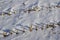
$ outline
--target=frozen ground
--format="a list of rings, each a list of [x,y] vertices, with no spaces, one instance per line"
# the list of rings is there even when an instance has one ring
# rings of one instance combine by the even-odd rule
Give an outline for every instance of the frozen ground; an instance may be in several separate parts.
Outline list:
[[[53,22],[51,23],[56,23],[60,21],[60,7],[55,7],[56,5],[60,5],[60,0],[0,0],[0,14],[2,14],[2,12],[7,12],[11,13],[11,15],[0,15],[0,30],[6,29],[19,28],[21,29],[22,28],[20,27],[25,28],[26,32],[24,33],[21,32],[17,35],[14,34],[7,37],[0,37],[0,40],[60,40],[60,26],[56,26],[56,27],[52,32],[51,28],[45,29],[45,26],[43,30],[40,29],[40,27],[42,27],[41,23],[47,24]],[[37,32],[36,30],[33,30],[31,33],[28,28],[29,28],[31,24],[35,27],[34,25],[35,25],[39,24]],[[28,12],[28,10],[33,8],[34,7],[36,6],[40,7],[36,10],[38,11],[33,11]],[[52,8],[49,8],[50,7]],[[10,10],[7,10],[8,9]],[[39,9],[40,10],[38,10],[38,9]],[[3,14],[4,14],[5,13],[3,13]],[[54,34],[54,32],[55,32],[55,33]]]

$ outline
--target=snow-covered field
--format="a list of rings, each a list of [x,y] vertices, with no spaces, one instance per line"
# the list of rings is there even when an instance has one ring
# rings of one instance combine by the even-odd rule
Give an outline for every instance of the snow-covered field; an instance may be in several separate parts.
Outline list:
[[[4,35],[0,34],[0,39],[1,40],[60,40],[60,23],[58,23],[60,20],[60,0],[0,0],[0,32],[1,34],[1,30],[2,31],[6,29],[10,29],[11,30],[15,28],[18,29],[19,33],[20,34],[17,34],[13,33],[13,34],[6,37],[1,37]],[[45,25],[49,24],[47,25],[51,24],[53,24],[51,25],[53,26],[50,25],[50,28],[48,25],[48,27]],[[26,32],[22,32],[23,30]],[[21,29],[22,31],[20,31]],[[54,24],[54,27],[53,25]]]

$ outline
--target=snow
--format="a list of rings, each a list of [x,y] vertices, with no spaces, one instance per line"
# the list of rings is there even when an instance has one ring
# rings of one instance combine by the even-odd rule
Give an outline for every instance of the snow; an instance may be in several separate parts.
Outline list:
[[[55,26],[57,26],[53,29],[53,31],[51,27],[47,28],[46,29],[46,24],[53,23],[58,23],[60,20],[60,7],[55,7],[58,5],[60,5],[60,0],[0,0],[0,15],[1,13],[0,18],[0,34],[2,30],[3,32],[3,29],[11,29],[11,30],[15,28],[21,30],[25,30],[25,32],[19,31],[19,34],[14,34],[7,36],[9,37],[4,37],[0,36],[0,40],[60,40],[60,26],[56,24]],[[36,7],[37,5],[38,9],[36,9],[38,11],[27,11],[30,9],[35,9],[33,7]],[[10,12],[6,15],[3,15],[2,16],[2,12],[4,14],[4,12]],[[33,28],[32,26],[33,30],[31,31],[29,31],[29,29],[32,24]],[[37,28],[34,26],[37,26],[38,30],[34,30]],[[8,15],[9,13],[12,15]]]

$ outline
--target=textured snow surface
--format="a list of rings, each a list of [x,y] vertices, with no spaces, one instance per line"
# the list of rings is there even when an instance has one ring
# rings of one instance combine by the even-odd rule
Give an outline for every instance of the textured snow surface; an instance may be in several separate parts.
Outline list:
[[[7,29],[11,29],[15,28],[23,30],[21,29],[25,28],[23,29],[27,31],[25,33],[21,32],[18,32],[20,33],[16,35],[16,34],[9,35],[8,37],[0,37],[0,40],[60,40],[60,26],[56,26],[52,31],[51,28],[46,29],[45,26],[43,30],[39,29],[44,26],[42,26],[42,25],[50,23],[56,23],[60,21],[60,7],[54,7],[54,6],[59,5],[60,6],[60,0],[0,0],[0,30]],[[34,29],[36,24],[37,27],[38,25],[38,30],[37,31],[33,29],[34,30],[30,32],[29,29],[29,28],[32,24]],[[37,11],[35,11],[31,10],[33,11],[28,11],[29,9],[33,9],[33,7],[36,7],[37,5],[39,8],[35,10]],[[2,13],[5,14],[2,12],[8,12],[12,15],[1,15]],[[52,8],[47,8],[50,7]]]

